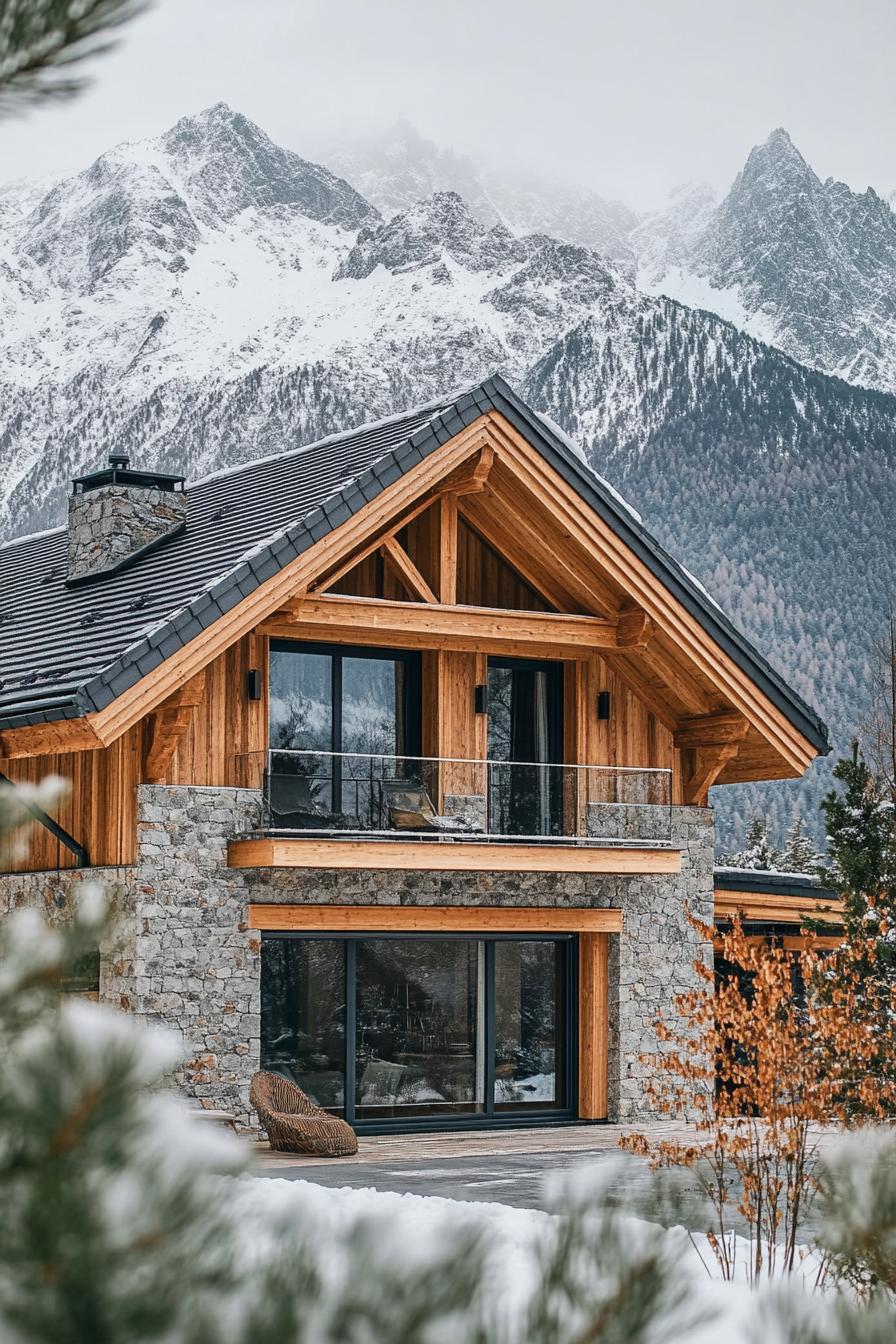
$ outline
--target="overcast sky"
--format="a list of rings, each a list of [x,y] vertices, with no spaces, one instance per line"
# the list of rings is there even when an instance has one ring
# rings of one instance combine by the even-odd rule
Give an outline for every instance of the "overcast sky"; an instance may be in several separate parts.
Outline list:
[[[508,158],[585,183],[640,210],[659,204],[673,185],[701,179],[726,187],[752,146],[782,124],[820,176],[834,175],[860,191],[870,184],[883,193],[896,189],[896,2],[890,0],[489,0],[157,0],[151,11],[129,27],[119,49],[93,65],[93,86],[74,103],[0,123],[0,180],[78,170],[114,143],[159,134],[180,116],[222,99],[258,122],[275,140],[310,157],[330,139],[383,128],[402,115],[439,143],[490,158]]]

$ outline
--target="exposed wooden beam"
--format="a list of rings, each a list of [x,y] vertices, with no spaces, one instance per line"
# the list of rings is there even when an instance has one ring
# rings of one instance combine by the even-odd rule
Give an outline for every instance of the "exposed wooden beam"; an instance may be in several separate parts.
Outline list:
[[[458,503],[456,494],[443,495],[439,502],[439,597],[442,604],[449,605],[456,605],[457,595],[458,540]]]
[[[609,938],[607,932],[585,930],[579,932],[579,1118],[589,1120],[606,1119],[608,1112],[609,979]]]
[[[0,759],[14,759],[33,756],[100,749],[106,744],[95,732],[90,717],[84,717],[25,726],[0,733]]]
[[[701,747],[694,751],[694,766],[689,778],[684,782],[683,799],[685,805],[705,806],[707,802],[708,790],[715,782],[727,762],[735,756],[738,750],[737,743],[728,745]]]
[[[564,845],[533,845],[506,843],[399,841],[296,838],[252,838],[231,840],[228,847],[228,866],[238,868],[366,869],[408,871],[572,872],[647,875],[679,873],[682,853],[678,850]]]
[[[797,924],[806,916],[827,923],[841,924],[843,916],[843,902],[841,898],[824,899],[810,896],[795,896],[766,892],[751,892],[727,890],[716,887],[714,900],[715,919],[731,919],[736,913],[748,920],[753,920]]]
[[[747,735],[749,728],[748,722],[741,714],[734,712],[719,712],[680,720],[674,735],[675,746],[682,748],[711,747],[742,742]]]
[[[429,604],[436,604],[438,599],[421,572],[406,551],[393,536],[387,539],[380,548],[384,559],[391,568],[411,596]]]
[[[328,638],[376,644],[390,641],[406,648],[435,648],[509,653],[510,647],[531,649],[531,656],[585,658],[597,650],[615,648],[616,628],[614,619],[501,609],[409,603],[332,595],[303,598],[280,609],[291,614],[289,620],[278,614],[277,633],[300,638],[319,638],[325,630]]]
[[[150,716],[150,736],[144,764],[143,777],[147,783],[164,783],[172,760],[179,742],[190,726],[195,708],[201,702],[205,688],[205,670],[190,679],[187,683],[172,695]]]
[[[375,932],[432,932],[506,933],[525,932],[587,933],[594,936],[622,932],[623,914],[620,909],[533,907],[407,906],[308,904],[277,904],[249,904],[247,925],[254,930],[328,932],[364,931]]]
[[[495,459],[494,448],[490,442],[485,441],[475,459],[459,468],[440,484],[437,493],[461,496],[480,493],[485,488]]]
[[[628,609],[619,613],[617,628],[617,647],[630,649],[647,647],[656,632],[655,622],[642,609]]]

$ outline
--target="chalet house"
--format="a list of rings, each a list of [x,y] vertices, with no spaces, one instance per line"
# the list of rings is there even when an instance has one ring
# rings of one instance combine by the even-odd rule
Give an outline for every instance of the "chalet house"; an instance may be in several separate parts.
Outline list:
[[[59,774],[71,787],[50,816],[40,813],[0,890],[4,910],[31,904],[64,916],[86,871],[117,889],[122,912],[114,941],[99,951],[99,998],[181,1032],[186,1060],[179,1080],[187,1093],[250,1124],[248,1081],[260,1066],[283,1073],[362,1131],[649,1116],[641,1054],[654,1044],[654,1017],[695,980],[694,957],[711,957],[686,918],[686,907],[708,923],[748,900],[757,923],[797,924],[811,893],[746,891],[735,874],[714,886],[712,785],[798,777],[827,745],[825,727],[561,434],[496,377],[458,397],[194,482],[133,469],[125,458],[74,482],[67,526],[0,547],[0,764],[5,788]]]

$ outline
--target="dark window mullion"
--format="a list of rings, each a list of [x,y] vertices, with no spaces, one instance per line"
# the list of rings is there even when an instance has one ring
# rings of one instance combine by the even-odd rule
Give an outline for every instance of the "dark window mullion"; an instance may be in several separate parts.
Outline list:
[[[495,944],[493,940],[484,940],[485,953],[484,957],[485,1033],[484,1051],[485,1057],[485,1095],[484,1099],[486,1116],[494,1116],[495,1080],[496,1035]]]
[[[357,960],[356,956],[357,944],[356,940],[348,940],[344,943],[345,987],[345,1010],[346,1014],[344,1060],[344,1115],[349,1124],[354,1125],[356,1109],[356,1088],[357,1066],[356,1055],[357,1027]]]

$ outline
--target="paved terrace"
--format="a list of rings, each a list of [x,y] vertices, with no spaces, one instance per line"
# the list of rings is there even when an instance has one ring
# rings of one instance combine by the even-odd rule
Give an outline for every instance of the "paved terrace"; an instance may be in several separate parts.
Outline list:
[[[329,1187],[369,1188],[462,1200],[499,1202],[526,1208],[544,1208],[543,1183],[545,1176],[620,1156],[619,1139],[626,1133],[646,1132],[654,1139],[691,1140],[697,1135],[692,1126],[673,1121],[641,1125],[582,1125],[520,1129],[360,1137],[358,1155],[346,1158],[317,1158],[271,1152],[266,1143],[258,1143],[253,1167],[258,1176],[302,1180]]]

